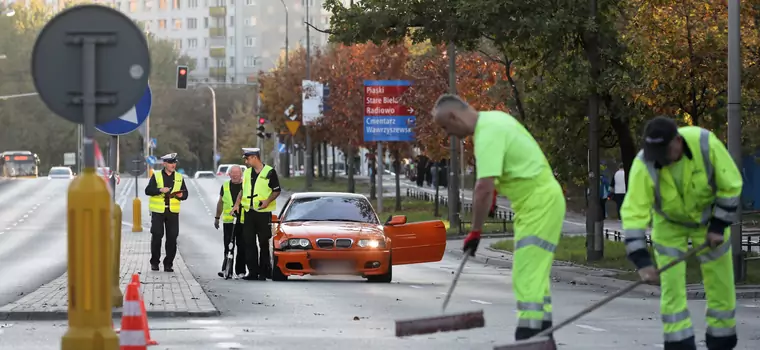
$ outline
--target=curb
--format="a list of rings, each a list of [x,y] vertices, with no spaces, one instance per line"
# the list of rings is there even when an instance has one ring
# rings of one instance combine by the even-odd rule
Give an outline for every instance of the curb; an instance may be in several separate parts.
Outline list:
[[[483,234],[481,235],[481,239],[495,238],[505,238],[514,237],[514,233],[494,233],[490,234]],[[450,240],[463,240],[468,235],[448,235],[447,237],[447,241]]]
[[[631,281],[609,277],[584,275],[580,273],[565,271],[556,268],[561,266],[554,265],[552,272],[552,278],[558,281],[567,281],[573,285],[588,285],[611,289],[619,289],[628,285]],[[474,261],[483,264],[497,267],[508,268],[512,268],[512,262],[506,259],[486,257],[476,254],[476,257],[470,257],[470,261]],[[630,295],[650,297],[661,295],[659,286],[643,285],[628,293]],[[760,292],[752,291],[741,291],[741,287],[737,287],[736,296],[737,299],[760,299]],[[701,291],[687,291],[687,300],[706,300],[706,292]],[[454,256],[460,259],[464,254],[459,250],[446,249],[446,253]],[[485,249],[511,256],[511,252],[494,249],[490,247],[485,247]],[[586,268],[579,265],[571,264],[570,266]]]
[[[0,320],[13,321],[63,321],[68,320],[68,311],[21,311],[15,312],[11,311],[0,313]],[[147,311],[148,318],[164,318],[187,317],[202,317],[204,318],[220,316],[222,312],[216,310],[190,311]],[[112,318],[121,318],[122,310],[114,310],[112,313]]]

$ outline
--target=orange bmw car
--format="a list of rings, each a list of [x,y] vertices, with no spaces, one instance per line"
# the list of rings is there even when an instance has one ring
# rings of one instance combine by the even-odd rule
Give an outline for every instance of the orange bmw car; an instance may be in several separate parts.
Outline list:
[[[361,194],[329,192],[312,192],[293,194],[285,204],[279,216],[273,215],[273,267],[272,280],[284,281],[293,275],[359,275],[371,282],[391,283],[393,266],[440,261],[443,257],[446,243],[446,228],[441,220],[407,223],[406,216],[392,216],[384,224],[380,221],[369,200]]]

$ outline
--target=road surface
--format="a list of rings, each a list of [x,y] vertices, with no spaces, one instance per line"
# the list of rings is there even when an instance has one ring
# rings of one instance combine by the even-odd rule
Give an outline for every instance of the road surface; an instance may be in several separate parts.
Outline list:
[[[180,253],[215,305],[222,312],[220,317],[195,318],[149,319],[152,338],[158,340],[160,349],[286,349],[290,348],[390,350],[401,349],[490,349],[495,345],[510,342],[515,327],[515,301],[511,288],[510,270],[472,263],[466,268],[447,312],[452,313],[483,309],[486,316],[486,328],[397,339],[394,335],[394,320],[439,315],[443,296],[460,260],[448,255],[439,263],[394,267],[394,281],[389,284],[370,284],[359,278],[346,277],[294,278],[288,282],[224,280],[217,276],[222,257],[221,231],[213,229],[213,216],[221,180],[189,180],[190,199],[182,206],[180,237]],[[625,296],[555,334],[561,349],[662,349],[657,299]],[[0,323],[0,344],[15,349],[60,349],[60,338],[66,329],[66,322],[24,322]],[[607,292],[593,287],[554,283],[555,318],[562,319],[604,297]],[[737,312],[740,345],[737,349],[754,350],[760,337],[760,302],[740,300]],[[699,339],[704,339],[704,301],[689,301]],[[37,232],[46,231],[37,226],[27,235],[64,235],[62,210],[47,227],[60,227],[59,234]],[[27,264],[26,255],[18,253],[14,257],[20,261],[16,266]],[[22,278],[19,273],[7,273],[4,263],[0,269],[8,277]],[[125,222],[132,216],[129,204],[124,212]],[[9,204],[3,203],[3,216]],[[140,191],[145,184],[145,180],[140,180]],[[6,201],[6,189],[0,195]]]

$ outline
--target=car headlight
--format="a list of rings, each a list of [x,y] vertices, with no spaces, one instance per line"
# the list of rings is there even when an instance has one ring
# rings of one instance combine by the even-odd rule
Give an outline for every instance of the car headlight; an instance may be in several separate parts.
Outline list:
[[[308,239],[296,238],[290,238],[292,239],[283,240],[280,244],[282,249],[286,248],[303,249],[309,248],[311,245],[309,240]]]
[[[358,246],[363,248],[365,247],[372,248],[385,247],[385,241],[383,240],[367,239],[363,239],[358,241]]]

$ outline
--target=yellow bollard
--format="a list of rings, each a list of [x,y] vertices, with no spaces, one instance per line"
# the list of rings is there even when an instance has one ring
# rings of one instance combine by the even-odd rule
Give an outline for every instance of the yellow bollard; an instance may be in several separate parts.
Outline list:
[[[111,289],[109,285],[112,278],[111,257],[113,253],[110,231],[112,223],[111,210],[113,203],[105,182],[95,173],[95,169],[87,167],[82,174],[71,181],[68,192],[67,215],[68,251],[68,328],[62,339],[62,350],[119,350],[119,339],[112,326]]]
[[[124,296],[120,288],[120,259],[121,247],[122,225],[122,211],[119,205],[115,204],[114,203],[112,216],[113,218],[113,247],[112,264],[113,272],[111,301],[112,299],[112,307],[123,307],[123,300]]]
[[[143,232],[143,229],[141,223],[141,202],[139,198],[134,198],[133,203],[133,219],[132,232]]]

